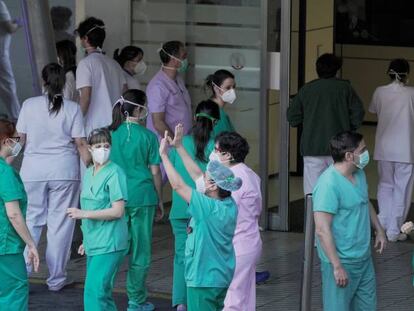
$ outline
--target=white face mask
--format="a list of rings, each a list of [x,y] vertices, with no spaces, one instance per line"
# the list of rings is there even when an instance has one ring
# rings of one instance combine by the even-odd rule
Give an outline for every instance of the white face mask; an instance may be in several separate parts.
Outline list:
[[[202,175],[195,181],[196,187],[196,191],[200,193],[205,193],[206,189],[204,178],[204,176]]]
[[[22,149],[22,145],[18,142],[17,142],[12,139],[9,139],[14,142],[14,146],[13,147],[9,146],[9,147],[11,150],[11,157],[15,157],[18,156],[18,155]]]
[[[218,154],[214,151],[212,151],[209,156],[209,161],[216,161],[222,164],[224,164],[232,161],[230,160],[221,160]]]
[[[108,161],[110,153],[111,148],[106,148],[103,147],[99,148],[92,148],[91,152],[94,163],[96,163],[102,165]]]
[[[195,181],[196,187],[196,191],[200,193],[206,194],[214,185],[209,185],[211,186],[207,187],[206,186],[203,174]]]
[[[144,74],[145,74],[146,70],[147,70],[147,66],[145,62],[142,60],[139,62],[138,62],[134,68],[134,71],[135,75],[139,75],[140,76]]]
[[[231,89],[226,91],[221,95],[221,99],[225,102],[231,104],[233,104],[236,99],[236,94],[234,89],[233,88]]]
[[[219,93],[220,98],[226,103],[233,104],[236,99],[236,93],[234,88],[228,89],[230,90],[225,90],[217,85],[213,82],[214,87],[215,86],[223,92],[223,93],[221,96]]]

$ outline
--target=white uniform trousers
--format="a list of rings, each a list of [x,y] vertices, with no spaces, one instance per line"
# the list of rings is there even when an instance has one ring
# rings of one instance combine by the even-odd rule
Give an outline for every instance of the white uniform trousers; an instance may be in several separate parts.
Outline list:
[[[19,115],[20,107],[16,91],[16,84],[11,65],[10,60],[8,55],[0,55],[0,101],[5,107],[7,111],[8,116],[13,120],[17,120]]]
[[[400,229],[406,218],[410,208],[411,204],[413,183],[414,179],[414,165],[409,163],[404,163],[384,161],[378,161],[379,182],[377,196],[379,208],[379,219],[383,227],[386,231],[388,238],[394,238],[400,233]]]
[[[304,164],[304,171],[303,182],[304,194],[311,194],[317,182],[319,177],[333,162],[332,156],[303,156]]]
[[[226,295],[223,311],[252,311],[256,310],[256,265],[261,255],[262,247],[253,252],[244,255],[236,256],[236,266],[233,278]]]
[[[26,218],[27,225],[34,240],[37,246],[40,239],[43,227],[47,224],[47,237],[46,260],[49,272],[49,277],[47,280],[47,284],[50,290],[58,290],[65,285],[66,279],[66,267],[70,257],[70,251],[75,221],[66,216],[66,212],[69,207],[78,207],[79,201],[79,181],[41,181],[37,182],[23,182],[28,196],[28,206]],[[27,272],[31,272],[30,266]],[[27,258],[26,250],[25,252],[25,258]]]

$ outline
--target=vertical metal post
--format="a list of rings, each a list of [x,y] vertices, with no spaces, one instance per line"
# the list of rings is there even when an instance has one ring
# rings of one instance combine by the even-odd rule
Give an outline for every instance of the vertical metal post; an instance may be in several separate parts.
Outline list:
[[[33,85],[35,94],[41,94],[41,69],[47,64],[51,62],[57,62],[57,58],[54,37],[49,8],[49,0],[21,0],[21,5],[25,24],[26,40],[27,42],[33,78]]]
[[[259,141],[260,147],[259,166],[262,190],[262,212],[260,220],[260,225],[267,230],[268,226],[268,157],[268,113],[268,54],[267,50],[268,30],[268,0],[261,0],[261,42],[260,81],[260,105],[259,120],[260,134]]]
[[[290,45],[291,37],[291,0],[281,0],[281,36],[280,85],[280,143],[279,150],[280,154],[279,161],[279,186],[280,190],[279,197],[279,208],[280,226],[279,230],[283,231],[287,231],[289,226],[288,219],[289,197],[289,125],[286,116],[290,98],[290,53],[291,49]]]
[[[305,199],[305,213],[306,217],[305,222],[305,245],[304,249],[303,272],[302,282],[301,301],[301,311],[310,311],[311,309],[312,278],[313,261],[314,249],[315,226],[314,221],[312,203],[312,196],[308,194]]]

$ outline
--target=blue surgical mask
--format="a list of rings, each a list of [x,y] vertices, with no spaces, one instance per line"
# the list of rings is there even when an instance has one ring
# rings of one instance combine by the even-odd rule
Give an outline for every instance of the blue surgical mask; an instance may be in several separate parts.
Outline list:
[[[368,150],[365,151],[359,155],[359,163],[353,163],[360,169],[364,169],[368,164],[370,160],[370,158]]]

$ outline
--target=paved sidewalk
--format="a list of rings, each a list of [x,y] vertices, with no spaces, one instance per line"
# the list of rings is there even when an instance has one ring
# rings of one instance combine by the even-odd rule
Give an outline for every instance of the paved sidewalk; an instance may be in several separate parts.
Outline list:
[[[272,275],[268,283],[257,287],[257,310],[263,311],[272,310],[295,311],[299,310],[304,235],[300,233],[264,232],[262,236],[264,244],[263,255],[257,270],[269,270]],[[411,259],[414,246],[412,241],[396,243],[391,243],[383,256],[374,255],[377,274],[378,300],[378,310],[389,311],[389,310],[412,311],[414,304],[414,290],[412,283]],[[169,298],[171,293],[173,253],[173,239],[169,224],[157,224],[154,228],[153,260],[148,280],[150,293],[156,293],[158,298]],[[321,285],[318,259],[315,255],[313,279],[313,289],[312,310],[321,310]],[[68,269],[68,273],[76,282],[83,283],[85,270],[85,258],[71,260]],[[125,262],[117,278],[116,287],[119,291],[124,292],[127,266],[127,262]],[[43,279],[47,277],[45,266],[42,262],[40,273],[32,276],[36,279]],[[73,295],[81,295],[81,291],[76,291]],[[44,250],[44,240],[40,248]],[[81,300],[82,296],[75,299]]]

